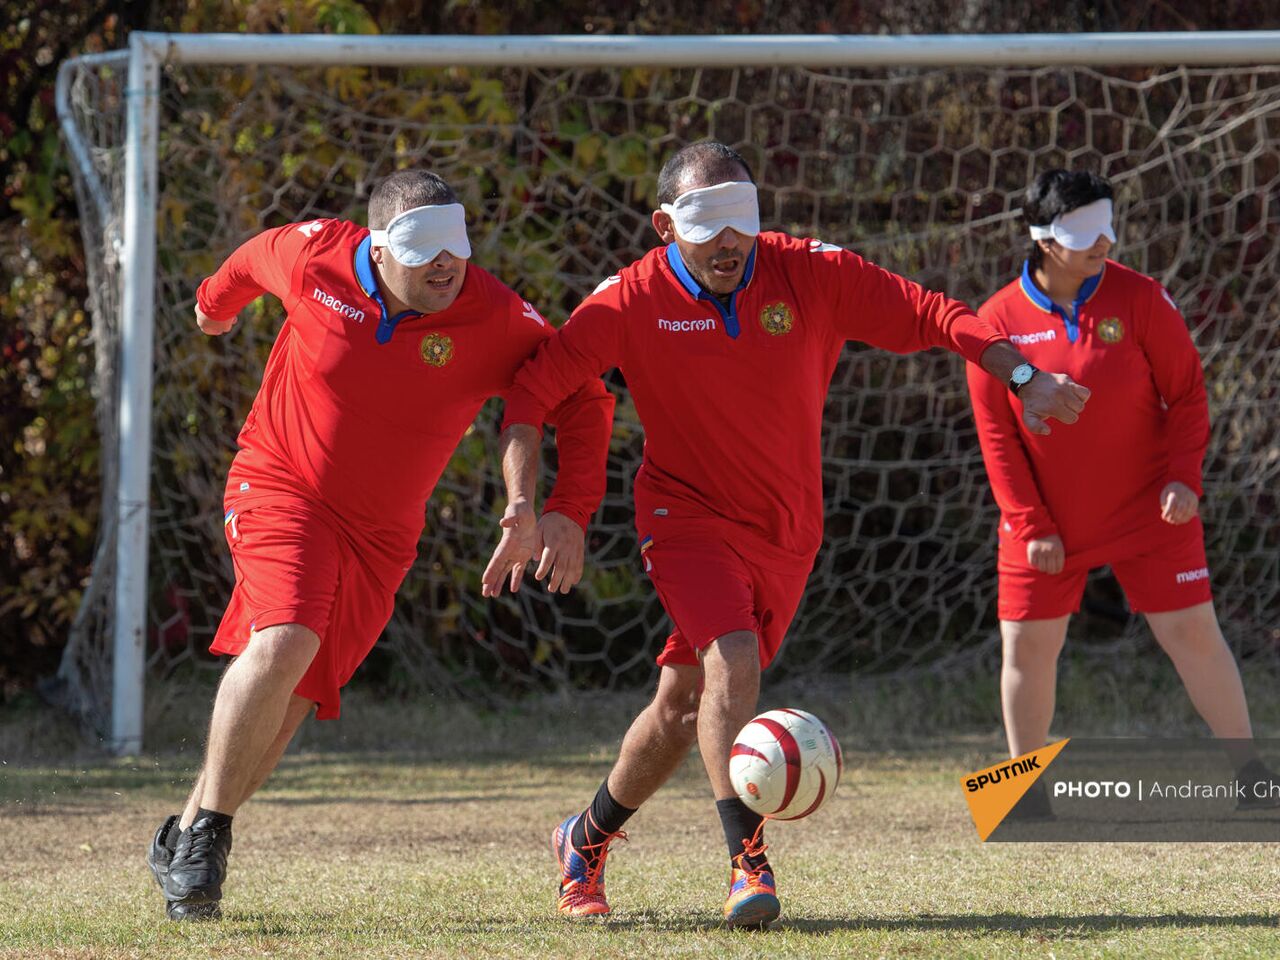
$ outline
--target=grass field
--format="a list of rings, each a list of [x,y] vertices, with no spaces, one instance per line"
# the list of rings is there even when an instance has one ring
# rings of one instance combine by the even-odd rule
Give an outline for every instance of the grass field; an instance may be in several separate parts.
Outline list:
[[[568,923],[554,914],[555,874],[547,838],[556,821],[586,803],[607,770],[632,703],[554,701],[496,718],[453,709],[355,703],[347,710],[373,719],[311,728],[271,782],[239,815],[221,923],[172,925],[143,860],[149,836],[164,815],[177,810],[197,755],[193,747],[142,761],[105,761],[66,745],[63,760],[31,754],[0,765],[0,956],[103,957],[406,957],[749,957],[1266,957],[1280,955],[1280,865],[1267,845],[984,845],[978,842],[957,784],[958,775],[1000,757],[995,731],[864,749],[851,729],[842,729],[848,770],[834,801],[807,822],[776,825],[769,834],[783,905],[783,919],[768,933],[729,932],[718,924],[727,871],[718,822],[696,757],[632,822],[610,861],[608,886],[615,913],[603,921]],[[0,757],[20,755],[14,729],[0,724]],[[29,748],[34,725],[57,722],[28,715],[21,731]]]

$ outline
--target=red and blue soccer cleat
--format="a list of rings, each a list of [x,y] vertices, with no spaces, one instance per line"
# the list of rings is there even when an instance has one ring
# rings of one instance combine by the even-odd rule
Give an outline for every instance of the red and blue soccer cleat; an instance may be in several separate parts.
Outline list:
[[[730,891],[724,907],[725,924],[732,928],[764,928],[780,915],[780,902],[776,894],[776,884],[768,863],[760,859],[767,848],[760,838],[763,823],[752,839],[745,842],[744,851],[734,858],[730,879]],[[756,868],[750,865],[748,858],[757,863]]]
[[[551,840],[553,853],[556,857],[560,868],[560,876],[558,910],[563,915],[571,917],[600,916],[610,913],[610,908],[605,897],[604,874],[609,845],[615,838],[626,839],[625,833],[621,832],[610,835],[598,844],[587,846],[581,852],[573,846],[571,836],[573,828],[581,814],[569,817],[554,829]]]

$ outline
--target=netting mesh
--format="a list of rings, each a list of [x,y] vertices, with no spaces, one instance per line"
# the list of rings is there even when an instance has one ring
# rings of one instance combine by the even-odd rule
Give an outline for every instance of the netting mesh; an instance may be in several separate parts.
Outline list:
[[[119,464],[118,457],[119,358],[121,294],[118,259],[122,244],[122,214],[125,119],[123,95],[127,64],[127,51],[90,58],[81,66],[72,64],[59,79],[60,88],[66,80],[68,97],[58,108],[71,107],[71,117],[80,136],[72,150],[71,163],[86,252],[87,283],[95,358],[96,419],[101,443],[102,517],[93,562],[93,575],[87,585],[60,664],[56,689],[63,704],[101,730],[109,713],[110,655],[117,519],[114,506],[118,485]]]
[[[674,147],[708,135],[736,146],[755,166],[764,224],[848,246],[890,268],[976,305],[1016,275],[1027,246],[1017,213],[1020,192],[1038,171],[1053,165],[1098,169],[1117,185],[1120,260],[1163,281],[1185,313],[1204,356],[1213,421],[1204,509],[1218,609],[1231,642],[1246,654],[1280,640],[1280,519],[1275,498],[1280,467],[1280,239],[1274,206],[1280,177],[1280,69],[940,69],[879,72],[795,69],[331,69],[166,67],[162,87],[150,589],[150,663],[158,676],[184,662],[201,663],[233,581],[221,525],[222,481],[281,316],[278,301],[259,301],[230,338],[207,341],[191,323],[195,286],[239,243],[263,227],[327,215],[363,221],[369,186],[397,166],[431,167],[456,187],[468,210],[476,259],[559,322],[601,280],[649,248],[657,168]],[[989,647],[994,633],[994,508],[984,476],[959,359],[941,352],[902,358],[849,345],[833,379],[825,427],[826,540],[778,671],[801,677],[938,665]],[[365,677],[406,690],[466,692],[497,699],[547,685],[606,687],[648,681],[666,619],[636,560],[629,494],[643,439],[623,383],[613,374],[619,404],[609,466],[609,496],[591,528],[586,580],[569,599],[526,588],[514,599],[483,601],[478,587],[501,507],[494,403],[466,436],[431,502],[419,556]],[[77,121],[119,206],[121,74],[86,67],[73,84]],[[118,321],[114,274],[103,223],[85,217],[104,353]],[[110,617],[105,609],[73,655],[100,705]],[[1114,641],[1139,635],[1133,619],[1094,622],[1089,634]],[[94,582],[112,578],[111,557],[100,558]],[[115,410],[104,378],[103,405]]]

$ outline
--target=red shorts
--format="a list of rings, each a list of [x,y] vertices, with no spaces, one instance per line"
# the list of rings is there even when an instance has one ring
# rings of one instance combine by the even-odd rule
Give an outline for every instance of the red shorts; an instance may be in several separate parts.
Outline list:
[[[658,665],[699,665],[699,653],[718,638],[732,632],[747,630],[757,635],[761,668],[768,667],[777,655],[803,595],[812,561],[782,574],[751,561],[750,551],[726,540],[723,534],[695,524],[680,526],[665,522],[655,536],[641,535],[641,555],[644,566],[675,628],[657,659]]]
[[[318,719],[338,718],[340,710],[340,691],[369,653],[392,614],[395,591],[408,566],[400,562],[397,578],[384,569],[381,580],[329,512],[304,498],[276,494],[248,501],[228,498],[224,526],[235,570],[235,587],[211,647],[213,653],[238,655],[248,646],[252,633],[274,625],[297,623],[315,632],[322,641],[318,652],[294,692],[319,704]]]
[[[1096,551],[1075,564],[1069,554],[1062,572],[1056,575],[1043,573],[1027,565],[1025,542],[1001,540],[998,561],[998,615],[1001,620],[1030,620],[1055,619],[1078,611],[1089,570],[1107,563],[1124,590],[1131,609],[1136,612],[1153,613],[1185,609],[1212,600],[1201,521],[1197,518],[1187,524],[1162,530],[1143,553],[1129,553],[1099,562]]]

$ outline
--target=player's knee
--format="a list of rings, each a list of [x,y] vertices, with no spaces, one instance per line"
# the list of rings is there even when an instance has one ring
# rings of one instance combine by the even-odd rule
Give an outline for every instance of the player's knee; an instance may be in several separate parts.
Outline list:
[[[1065,631],[1021,628],[1004,629],[1003,646],[1003,661],[1006,666],[1029,667],[1055,661],[1063,648],[1065,637]]]
[[[691,739],[696,736],[696,726],[701,682],[685,684],[667,684],[661,686],[651,708],[666,737]]]
[[[717,639],[703,653],[703,664],[706,681],[706,693],[719,696],[741,691],[748,687],[758,686],[760,673],[758,642],[754,633],[747,631],[739,631]]]
[[[320,639],[312,630],[299,624],[284,624],[270,627],[254,633],[242,658],[252,658],[258,665],[268,669],[289,672],[305,671],[315,657],[320,645]]]
[[[691,744],[697,737],[697,702],[663,702],[657,705],[657,718],[662,730],[664,738],[670,742],[686,741]]]
[[[1188,616],[1183,618],[1174,617],[1164,623],[1156,634],[1157,641],[1164,650],[1172,656],[1211,657],[1228,648],[1215,619],[1206,620],[1201,617]]]

